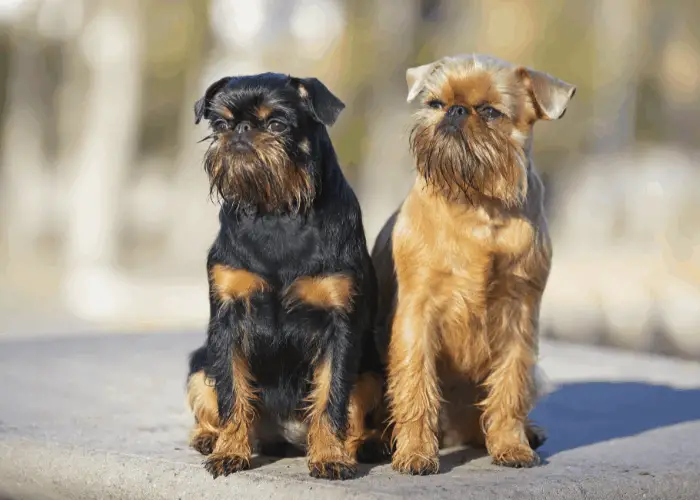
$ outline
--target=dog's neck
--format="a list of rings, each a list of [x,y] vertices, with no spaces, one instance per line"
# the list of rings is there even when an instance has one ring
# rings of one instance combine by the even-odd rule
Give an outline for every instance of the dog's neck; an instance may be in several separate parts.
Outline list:
[[[440,185],[430,182],[423,175],[418,175],[416,183],[419,190],[429,196],[438,197],[448,203],[462,206],[466,209],[482,207],[486,206],[496,208],[505,212],[517,212],[523,210],[527,200],[531,167],[531,163],[528,156],[528,163],[518,185],[508,186],[512,194],[506,199],[486,194],[470,186],[466,186],[462,189],[457,189],[456,186]]]

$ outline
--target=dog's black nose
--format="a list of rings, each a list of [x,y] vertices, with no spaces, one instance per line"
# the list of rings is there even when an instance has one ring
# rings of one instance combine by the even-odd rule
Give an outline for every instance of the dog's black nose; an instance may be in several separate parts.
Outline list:
[[[452,118],[460,118],[465,116],[469,113],[466,107],[459,105],[453,105],[448,109],[446,115]]]
[[[252,128],[251,124],[247,121],[244,121],[237,124],[234,130],[235,134],[243,134],[249,132]]]

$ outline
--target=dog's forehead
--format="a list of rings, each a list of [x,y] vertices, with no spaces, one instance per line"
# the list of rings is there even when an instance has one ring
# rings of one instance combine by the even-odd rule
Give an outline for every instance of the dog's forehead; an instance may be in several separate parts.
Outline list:
[[[266,73],[259,75],[234,77],[227,84],[221,93],[215,98],[220,104],[242,108],[264,104],[271,107],[280,106],[287,108],[299,100],[298,94],[289,84],[289,77],[285,75],[276,73]]]
[[[516,80],[512,65],[499,59],[488,56],[478,55],[463,55],[443,58],[435,63],[435,68],[426,79],[426,88],[431,94],[447,103],[456,103],[473,106],[486,102],[501,102],[507,104],[514,91]]]
[[[238,76],[231,78],[225,87],[225,89],[233,92],[246,90],[249,91],[255,90],[263,92],[268,92],[285,88],[289,82],[289,77],[283,74],[270,72],[254,75]]]

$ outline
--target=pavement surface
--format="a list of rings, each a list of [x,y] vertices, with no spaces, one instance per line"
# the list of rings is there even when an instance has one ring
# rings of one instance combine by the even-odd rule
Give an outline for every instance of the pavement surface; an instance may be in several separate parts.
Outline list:
[[[541,450],[545,464],[530,470],[504,469],[491,465],[488,457],[473,449],[444,450],[439,476],[408,477],[395,474],[388,465],[362,466],[360,478],[342,483],[310,479],[303,457],[274,461],[255,457],[252,470],[213,480],[201,466],[201,456],[186,447],[191,420],[184,403],[187,353],[201,343],[203,334],[132,334],[0,341],[0,500],[117,499],[197,499],[243,498],[324,499],[339,498],[532,499],[693,499],[700,499],[700,364],[625,352],[547,342],[541,347],[541,365],[554,386],[532,415],[549,432],[549,440]]]

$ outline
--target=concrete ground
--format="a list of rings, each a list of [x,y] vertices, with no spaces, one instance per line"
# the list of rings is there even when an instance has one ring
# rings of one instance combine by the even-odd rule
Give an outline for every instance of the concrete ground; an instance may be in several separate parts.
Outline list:
[[[448,450],[443,454],[439,476],[407,477],[394,474],[388,465],[361,468],[361,478],[337,484],[309,478],[303,458],[276,461],[254,459],[253,470],[214,480],[201,467],[201,457],[186,446],[190,420],[184,405],[186,355],[202,341],[202,334],[132,334],[0,341],[0,500],[41,499],[171,499],[268,498],[299,499],[359,498],[562,499],[700,499],[700,364],[650,356],[547,342],[541,348],[542,367],[556,387],[540,404],[532,416],[549,431],[550,439],[541,450],[545,465],[529,470],[502,469],[491,465],[488,458],[473,450]]]

